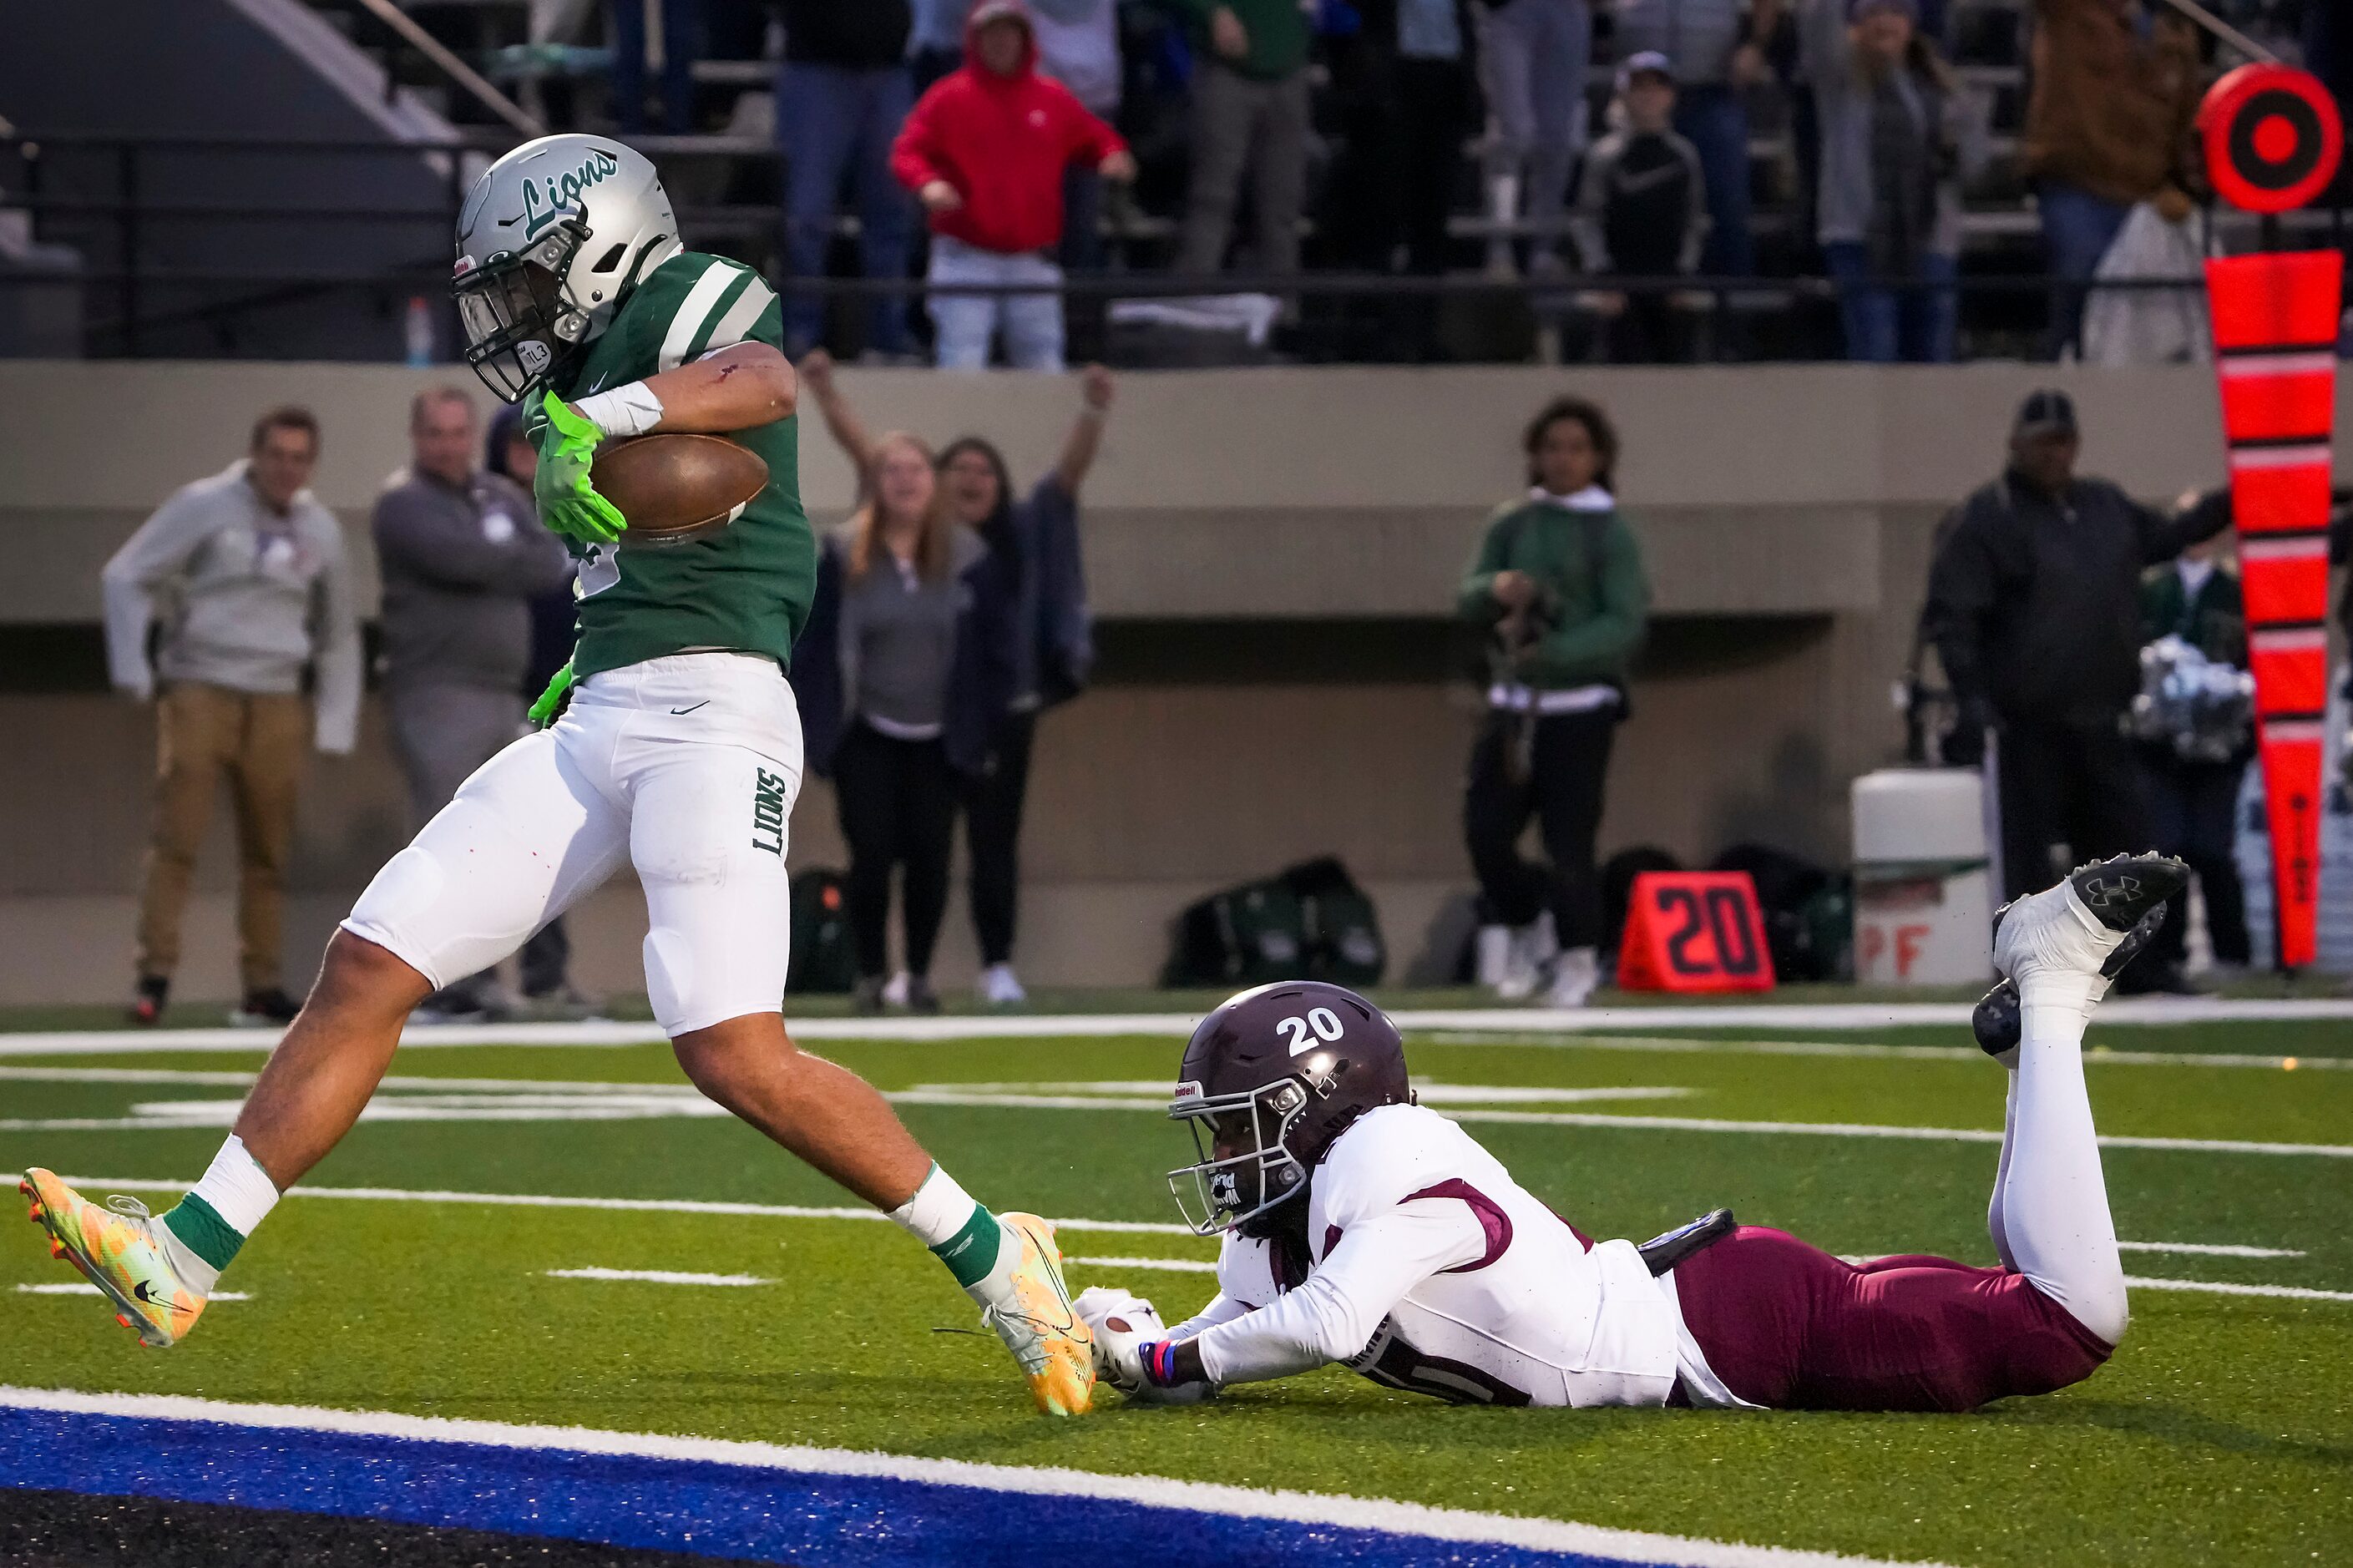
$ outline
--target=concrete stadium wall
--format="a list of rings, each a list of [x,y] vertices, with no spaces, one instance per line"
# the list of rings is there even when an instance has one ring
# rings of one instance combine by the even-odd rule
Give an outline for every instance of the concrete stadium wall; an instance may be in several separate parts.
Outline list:
[[[1125,376],[1083,524],[1096,604],[1112,656],[1097,690],[1044,721],[1026,837],[1022,971],[1038,984],[1143,983],[1166,955],[1167,917],[1201,892],[1320,852],[1339,853],[1378,898],[1399,969],[1419,951],[1432,913],[1470,881],[1459,842],[1457,788],[1477,703],[1434,650],[1456,573],[1486,510],[1520,489],[1517,430],[1541,400],[1572,387],[1605,401],[1626,437],[1620,487],[1643,540],[1661,617],[1615,756],[1603,848],[1653,842],[1694,860],[1743,838],[1841,858],[1848,781],[1889,758],[1901,740],[1888,695],[1909,646],[1933,525],[1950,502],[1997,470],[2010,412],[2029,388],[2054,379],[2076,393],[2087,429],[2086,467],[2153,499],[2221,479],[2211,373],[2197,368],[2114,373],[1983,364],[1942,371],[1831,366],[1609,371],[1304,369]],[[387,366],[0,363],[1,637],[93,624],[98,565],[163,494],[236,456],[257,409],[287,398],[311,404],[327,427],[318,492],[343,517],[363,560],[368,502],[403,455],[406,399],[432,375]],[[122,993],[152,756],[152,719],[136,705],[90,691],[46,691],[22,669],[0,700],[0,1002],[109,1000]],[[290,969],[299,982],[352,896],[410,826],[375,704],[357,755],[315,763],[299,843]],[[1066,381],[878,370],[842,375],[869,420],[942,438],[974,428],[998,438],[1022,477],[1050,463],[1076,400]],[[225,819],[206,856],[181,992],[201,997],[231,988],[230,857]],[[626,879],[597,895],[575,926],[590,989],[636,990],[642,909]],[[821,520],[847,510],[851,476],[814,422],[802,445],[806,493]],[[796,864],[842,862],[828,786],[811,780],[793,821]],[[972,972],[970,935],[955,910],[939,971],[952,984]]]

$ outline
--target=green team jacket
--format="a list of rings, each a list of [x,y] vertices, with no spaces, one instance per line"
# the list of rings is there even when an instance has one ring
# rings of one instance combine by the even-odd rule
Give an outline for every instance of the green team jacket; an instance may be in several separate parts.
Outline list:
[[[2206,580],[2194,602],[2189,601],[2177,566],[2169,562],[2145,574],[2141,586],[2142,637],[2145,642],[2177,634],[2211,660],[2242,668],[2248,666],[2248,639],[2241,581],[2235,572],[2219,567]]]
[[[768,483],[731,525],[710,537],[655,550],[578,544],[578,641],[573,666],[577,678],[690,649],[725,649],[766,655],[787,666],[794,641],[807,619],[816,584],[818,543],[797,491],[797,416],[729,435],[761,457],[768,467]],[[567,402],[675,368],[713,350],[753,340],[782,348],[780,313],[776,295],[750,268],[721,258],[686,251],[663,263],[634,288],[610,326],[550,386]]]
[[[1491,594],[1494,576],[1508,568],[1534,577],[1544,592],[1550,628],[1517,672],[1518,679],[1536,689],[1557,689],[1604,682],[1624,687],[1629,663],[1645,631],[1650,595],[1635,537],[1620,510],[1577,510],[1539,500],[1506,504],[1492,517],[1461,581],[1457,610],[1464,620],[1482,626],[1493,625],[1503,613]]]

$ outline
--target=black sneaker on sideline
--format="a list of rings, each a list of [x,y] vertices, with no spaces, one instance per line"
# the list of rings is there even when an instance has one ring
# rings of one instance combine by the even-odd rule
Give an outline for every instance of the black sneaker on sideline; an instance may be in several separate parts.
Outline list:
[[[127,1010],[128,1020],[133,1025],[144,1027],[158,1025],[168,1004],[170,980],[161,976],[140,976],[135,983],[133,998]]]
[[[926,978],[910,975],[907,986],[906,1008],[912,1014],[928,1016],[938,1015],[941,1011],[941,1002]]]
[[[299,1005],[280,986],[248,991],[239,1005],[229,1013],[230,1025],[241,1027],[271,1026],[282,1027],[291,1023],[299,1012]]]

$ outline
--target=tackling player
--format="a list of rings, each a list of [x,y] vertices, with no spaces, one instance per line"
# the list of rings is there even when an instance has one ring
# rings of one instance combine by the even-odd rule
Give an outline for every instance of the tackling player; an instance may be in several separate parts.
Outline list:
[[[573,662],[533,714],[541,720],[575,681],[562,719],[499,753],[381,870],[330,943],[317,984],[254,1086],[219,1156],[180,1205],[153,1219],[132,1199],[93,1205],[44,1169],[24,1175],[35,1217],[149,1345],[169,1346],[190,1331],[222,1272],[273,1204],[350,1131],[389,1064],[410,1011],[435,988],[492,965],[628,862],[644,885],[650,926],[642,952],[650,1004],[686,1074],[701,1090],[899,1223],[937,1253],[1016,1356],[1041,1411],[1067,1415],[1087,1409],[1093,1373],[1088,1331],[1071,1310],[1050,1226],[1030,1215],[993,1215],[928,1158],[876,1090],[842,1068],[796,1049],[781,1019],[790,929],[785,826],[803,774],[802,733],[784,670],[815,587],[816,542],[797,493],[797,378],[781,350],[776,297],[747,267],[684,249],[653,164],[637,152],[601,137],[561,134],[530,142],[496,162],[469,195],[459,221],[456,292],[476,372],[509,402],[536,394],[537,498],[543,519],[579,556],[579,640]],[[599,442],[655,432],[724,433],[766,460],[769,482],[730,527],[689,542],[620,551],[624,519],[588,482]]]
[[[1216,1298],[1194,1318],[1167,1330],[1148,1303],[1117,1289],[1090,1289],[1077,1304],[1094,1330],[1099,1376],[1144,1402],[1195,1400],[1225,1384],[1283,1377],[1338,1362],[1382,1384],[1452,1401],[1518,1405],[1665,1405],[1964,1411],[2008,1395],[2048,1392],[2083,1380],[2107,1359],[2127,1325],[2125,1281],[2109,1212],[2079,1051],[2088,1018],[2111,977],[2146,940],[2187,872],[2175,859],[2137,855],[2083,867],[2053,889],[2011,903],[1997,920],[1994,959],[2007,979],[1978,1010],[1979,1042],[2010,1068],[2007,1119],[1988,1221],[2000,1268],[1911,1255],[1852,1266],[1779,1230],[1734,1226],[1725,1210],[1651,1242],[1591,1241],[1531,1195],[1457,1124],[1415,1104],[1395,1026],[1362,998],[1326,984],[1277,984],[1241,994],[1207,1018],[1187,1045],[1171,1114],[1192,1126],[1203,1158],[1170,1179],[1195,1229],[1225,1232]]]

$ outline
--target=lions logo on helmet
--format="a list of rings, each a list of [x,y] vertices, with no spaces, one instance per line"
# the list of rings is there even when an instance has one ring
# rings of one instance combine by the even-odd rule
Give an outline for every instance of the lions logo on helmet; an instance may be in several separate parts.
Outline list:
[[[485,172],[466,198],[457,228],[453,289],[467,340],[466,361],[494,394],[512,403],[545,381],[568,356],[605,331],[635,283],[682,248],[670,201],[649,159],[615,141],[589,135],[565,133],[534,140],[502,156]]]
[[[1305,1192],[1313,1169],[1344,1131],[1367,1111],[1383,1105],[1413,1103],[1400,1035],[1381,1010],[1350,990],[1319,981],[1267,984],[1234,996],[1204,1019],[1188,1040],[1168,1114],[1192,1130],[1199,1160],[1167,1175],[1179,1212],[1198,1235],[1231,1230],[1250,1237],[1272,1234],[1275,1210]]]

